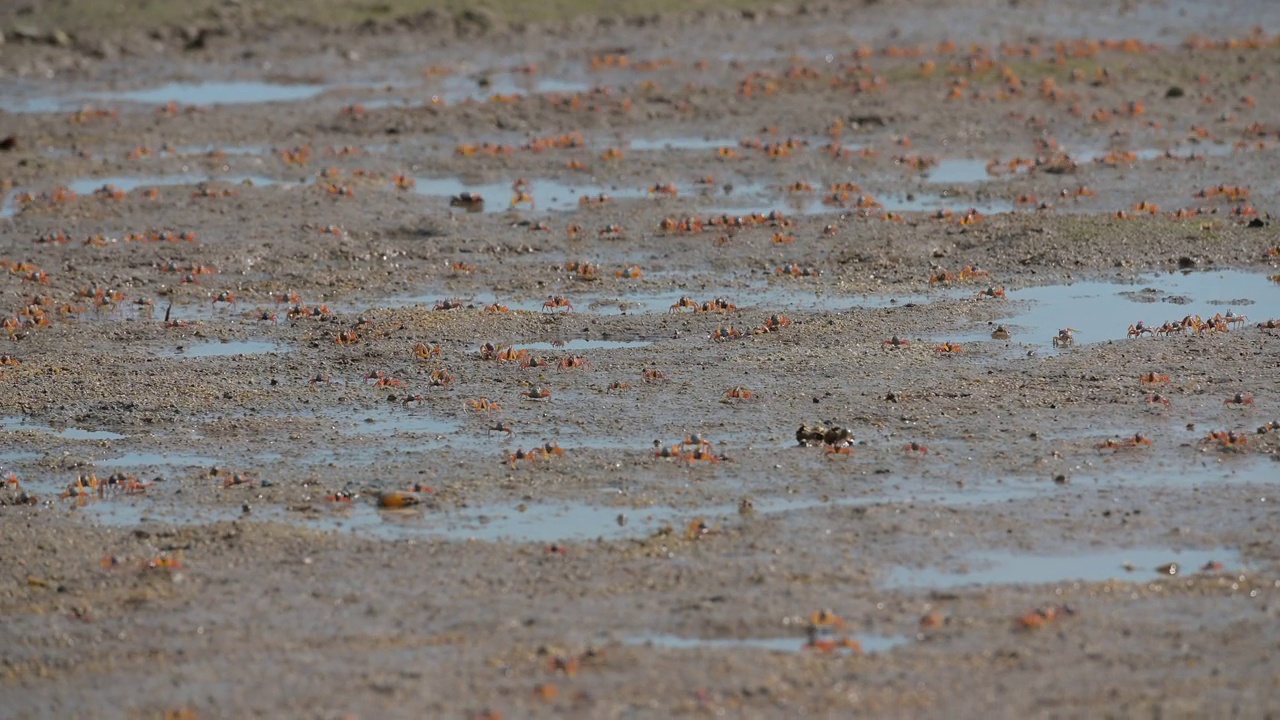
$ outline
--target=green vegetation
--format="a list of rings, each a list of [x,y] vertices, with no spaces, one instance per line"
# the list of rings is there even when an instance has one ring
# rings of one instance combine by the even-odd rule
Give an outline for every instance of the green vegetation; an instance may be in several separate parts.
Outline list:
[[[306,22],[332,27],[347,27],[370,21],[385,22],[435,11],[450,17],[469,10],[481,11],[508,23],[559,22],[583,16],[638,16],[670,12],[688,12],[712,8],[750,9],[776,5],[778,0],[634,0],[624,3],[601,0],[192,0],[30,0],[26,2],[0,2],[0,27],[7,31],[20,27],[46,32],[56,29],[75,35],[93,32],[108,34],[131,31],[146,31],[163,27],[238,20],[272,25],[284,22]]]

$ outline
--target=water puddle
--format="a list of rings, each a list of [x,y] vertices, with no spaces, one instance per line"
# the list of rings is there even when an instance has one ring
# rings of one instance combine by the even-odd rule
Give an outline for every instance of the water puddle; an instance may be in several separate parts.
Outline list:
[[[1007,291],[1008,302],[1018,302],[1016,314],[1001,322],[1011,331],[1013,341],[1041,345],[1052,352],[1052,340],[1061,328],[1074,328],[1076,342],[1088,343],[1127,338],[1128,326],[1140,322],[1153,329],[1167,321],[1177,321],[1190,314],[1206,317],[1230,311],[1238,315],[1254,304],[1267,308],[1280,307],[1280,285],[1270,282],[1265,274],[1236,271],[1199,271],[1142,277],[1128,282],[1083,281],[1066,285],[1046,286]],[[949,338],[970,341],[991,339],[988,329],[981,332],[953,335]]]
[[[996,551],[979,553],[948,568],[894,568],[883,587],[893,589],[924,588],[945,589],[978,585],[1007,584],[1046,584],[1072,581],[1101,582],[1113,579],[1140,582],[1171,576],[1169,563],[1177,564],[1177,574],[1194,574],[1212,563],[1221,563],[1227,568],[1238,569],[1242,563],[1238,552],[1220,549],[1211,551],[1197,550],[1130,549],[1084,552],[1072,555],[1050,556]]]
[[[75,178],[63,184],[78,196],[91,196],[97,190],[109,185],[128,194],[140,188],[179,186],[193,186],[213,182],[234,185],[244,184],[266,186],[275,185],[278,181],[261,175],[239,174],[216,176],[182,173],[161,175],[87,177]],[[14,191],[7,196],[0,208],[0,217],[11,217],[19,210],[16,200],[21,191]]]
[[[33,95],[6,103],[6,111],[18,113],[47,113],[75,111],[84,107],[129,103],[160,105],[175,102],[184,105],[208,105],[292,102],[314,98],[332,88],[326,85],[310,84],[286,84],[255,81],[227,81],[223,82],[174,82],[152,87],[120,90],[80,92],[74,90],[58,95]]]
[[[642,347],[651,345],[653,341],[643,340],[629,340],[625,341],[605,340],[572,339],[567,341],[516,343],[513,347],[517,349],[523,349],[531,351],[575,351],[621,349]]]
[[[822,192],[798,193],[784,193],[759,183],[749,183],[736,187],[732,196],[732,205],[706,209],[704,213],[715,215],[724,214],[735,215],[751,213],[766,213],[776,210],[802,215],[813,215],[847,213],[856,210],[851,199],[849,206],[828,204]],[[984,215],[1000,214],[1013,212],[1015,206],[1011,202],[950,197],[946,194],[918,193],[873,195],[883,211],[897,213],[933,213],[949,210],[957,214],[973,209]]]
[[[291,513],[272,518],[301,524],[319,530],[352,532],[386,540],[437,537],[455,540],[470,540],[545,543],[602,539],[611,540],[650,535],[667,526],[681,533],[685,522],[697,517],[706,518],[712,525],[739,517],[739,506],[719,505],[693,509],[654,507],[635,509],[625,506],[603,506],[577,502],[561,504],[529,504],[521,508],[503,507],[475,508],[460,512],[380,511],[368,503],[358,503],[331,511],[305,514]],[[816,498],[789,498],[765,499],[754,503],[755,513],[801,512],[816,509],[904,502],[938,503],[953,506],[1007,501],[1022,496],[1018,490],[1002,489],[998,491],[971,490],[923,493],[915,496],[908,494],[878,494],[824,501]]]
[[[620,144],[629,145],[631,150],[644,152],[665,151],[684,151],[715,150],[722,147],[736,148],[738,144],[737,140],[730,138],[675,137],[662,138],[622,140]]]
[[[275,343],[263,341],[231,341],[229,342],[209,342],[186,346],[181,346],[172,350],[163,350],[158,353],[159,357],[176,358],[200,358],[279,353],[285,352],[285,348]]]
[[[123,439],[128,436],[113,432],[100,430],[91,430],[74,427],[66,428],[59,430],[46,425],[41,425],[30,422],[24,418],[11,416],[0,418],[0,431],[9,432],[30,432],[45,433],[69,440],[86,440],[90,441]]]
[[[1235,151],[1231,144],[1208,142],[1180,148],[1165,150],[1153,148],[1141,148],[1134,150],[1111,150],[1096,148],[1084,148],[1067,153],[1076,163],[1129,164],[1136,162],[1147,162],[1162,159],[1188,160],[1198,157],[1221,157],[1229,155]]]
[[[987,168],[987,161],[968,159],[944,159],[924,172],[925,182],[933,184],[963,184],[984,182],[993,179]]]
[[[129,467],[159,467],[163,466],[182,467],[211,467],[219,464],[217,459],[205,456],[191,454],[151,452],[132,452],[116,457],[95,461],[95,465],[114,468]]]
[[[595,198],[603,194],[616,199],[637,199],[649,197],[648,191],[630,188],[608,188],[596,184],[570,185],[547,179],[534,179],[521,191],[532,198],[532,204],[523,201],[517,208],[539,211],[571,211],[580,208],[579,198],[586,196]],[[415,193],[428,196],[451,198],[466,192],[483,197],[484,203],[468,210],[488,213],[503,212],[514,209],[512,205],[515,194],[510,183],[468,183],[459,178],[416,177]]]
[[[328,90],[328,86],[317,84],[283,84],[255,81],[227,81],[223,82],[175,82],[148,88],[87,93],[81,97],[98,102],[125,102],[161,105],[171,102],[187,105],[246,104],[276,102],[292,102],[314,98]]]
[[[541,95],[568,95],[590,92],[594,86],[587,81],[550,77],[537,73],[498,72],[467,75],[452,75],[428,81],[422,86],[395,85],[388,88],[389,96],[358,101],[367,109],[391,107],[418,107],[440,100],[450,105],[471,102],[500,102]]]
[[[1191,488],[1221,485],[1275,485],[1280,479],[1280,462],[1266,457],[1215,457],[1193,464],[1164,462],[1159,460],[1144,462],[1141,472],[1130,472],[1118,467],[1105,475],[1094,472],[1095,467],[1077,468],[1070,478],[1074,487],[1093,482],[1099,489],[1118,486]],[[1203,431],[1185,432],[1183,418],[1169,421],[1168,432],[1143,432],[1155,442],[1170,445],[1183,442],[1198,444],[1206,435]],[[1096,429],[1090,436],[1101,442],[1109,437],[1122,438],[1131,436],[1133,431],[1129,428],[1108,434]]]
[[[702,649],[725,650],[756,649],[786,653],[817,652],[806,637],[749,638],[691,638],[673,635],[645,634],[623,639],[625,644],[667,649],[685,650]],[[851,634],[840,636],[857,642],[865,653],[884,652],[910,642],[910,638],[903,636],[884,636],[864,634]],[[841,648],[846,654],[851,650]]]
[[[9,469],[6,465],[16,463],[22,463],[37,460],[43,457],[43,454],[37,452],[21,451],[6,451],[0,453],[0,463],[5,463],[5,465],[0,465],[0,475]]]
[[[386,437],[400,434],[444,436],[455,434],[460,428],[460,424],[431,416],[427,410],[413,407],[403,408],[398,404],[393,407],[379,407],[368,409],[352,410],[336,409],[322,413],[314,417],[300,416],[302,420],[314,419],[329,423],[342,434],[355,437],[366,436]]]

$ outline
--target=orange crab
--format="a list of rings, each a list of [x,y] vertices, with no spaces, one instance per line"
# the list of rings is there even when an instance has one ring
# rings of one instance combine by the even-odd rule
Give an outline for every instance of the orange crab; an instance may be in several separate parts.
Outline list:
[[[743,386],[736,386],[725,391],[724,398],[727,400],[731,400],[740,399],[745,400],[754,398],[755,396],[753,392]]]
[[[631,265],[615,272],[615,277],[623,279],[639,279],[643,277],[642,269],[636,265]]]
[[[647,369],[642,371],[641,377],[644,382],[651,383],[666,380],[667,376],[659,370],[655,369]]]
[[[1006,294],[1004,289],[1002,286],[998,287],[990,286],[987,288],[979,292],[976,297],[980,299],[988,298],[999,299],[1006,299]]]
[[[1224,400],[1224,404],[1242,406],[1248,404],[1253,404],[1254,400],[1253,396],[1248,393],[1237,393],[1229,399]]]
[[[962,346],[958,343],[948,341],[934,348],[935,352],[941,354],[958,354],[963,352]]]
[[[491,400],[487,397],[480,397],[480,398],[468,400],[467,403],[470,409],[475,412],[488,412],[502,409],[501,405],[496,402]]]
[[[698,312],[700,308],[699,304],[688,296],[681,296],[678,301],[670,306],[669,313],[683,313],[684,309],[689,309],[694,312]]]
[[[1159,374],[1153,371],[1142,374],[1139,378],[1141,383],[1148,384],[1166,384],[1171,382],[1170,376],[1166,374]]]
[[[759,330],[762,333],[776,332],[791,325],[792,321],[784,315],[773,314],[763,323]]]
[[[912,343],[908,340],[900,338],[896,335],[883,341],[882,344],[882,349],[894,350],[909,347]]]
[[[590,361],[581,356],[569,355],[562,359],[557,364],[557,369],[562,370],[566,370],[588,368],[592,367]]]
[[[711,333],[710,338],[714,341],[721,341],[742,338],[743,332],[732,326],[721,326]]]
[[[562,296],[554,295],[549,297],[548,300],[543,303],[542,307],[544,311],[551,312],[559,308],[565,308],[565,312],[574,312],[573,304],[566,298]]]
[[[377,371],[370,371],[363,379],[375,388],[400,387],[404,387],[404,382],[383,373],[379,370]]]
[[[1132,436],[1121,440],[1108,439],[1097,445],[1101,449],[1116,449],[1137,447],[1147,445],[1151,445],[1152,441],[1140,433],[1136,433]]]
[[[421,359],[428,359],[434,356],[439,357],[442,353],[442,348],[439,346],[430,346],[423,342],[419,342],[415,346],[413,351],[416,356]]]

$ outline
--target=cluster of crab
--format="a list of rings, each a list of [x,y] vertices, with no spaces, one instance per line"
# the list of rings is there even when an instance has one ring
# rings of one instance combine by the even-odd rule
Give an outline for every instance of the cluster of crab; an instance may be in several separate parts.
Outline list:
[[[804,447],[824,446],[826,454],[852,454],[853,434],[848,428],[835,424],[825,424],[820,422],[812,425],[801,424],[795,434],[798,445]]]
[[[1228,310],[1225,314],[1219,313],[1205,320],[1198,315],[1188,315],[1178,321],[1167,321],[1156,327],[1147,326],[1141,319],[1135,324],[1129,326],[1127,332],[1128,338],[1138,338],[1145,335],[1156,336],[1165,336],[1193,334],[1202,336],[1207,333],[1225,333],[1230,331],[1232,327],[1243,326],[1248,316]]]
[[[553,457],[563,456],[565,452],[557,443],[547,442],[540,446],[536,446],[528,450],[518,449],[504,457],[504,462],[513,467],[520,461],[526,461],[532,463],[540,459],[549,459]]]
[[[655,457],[667,460],[676,460],[681,459],[693,463],[702,462],[715,463],[731,460],[725,453],[716,454],[713,449],[713,443],[699,432],[687,435],[681,442],[668,446],[664,445],[660,440],[654,440],[653,444]]]
[[[65,499],[87,500],[90,496],[95,495],[99,498],[104,498],[110,493],[120,493],[133,494],[145,492],[151,483],[142,482],[135,476],[121,472],[116,472],[104,479],[100,479],[93,473],[81,473],[59,497]],[[8,480],[16,485],[18,479],[11,473]]]

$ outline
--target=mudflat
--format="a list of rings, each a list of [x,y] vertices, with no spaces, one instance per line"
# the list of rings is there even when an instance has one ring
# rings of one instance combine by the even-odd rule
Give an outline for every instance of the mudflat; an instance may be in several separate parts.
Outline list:
[[[1275,715],[1280,574],[1276,480],[1280,475],[1280,182],[1280,6],[1266,2],[885,2],[611,7],[567,3],[524,12],[514,4],[359,7],[303,0],[94,15],[41,3],[1,13],[0,405],[0,717],[1171,717]]]

